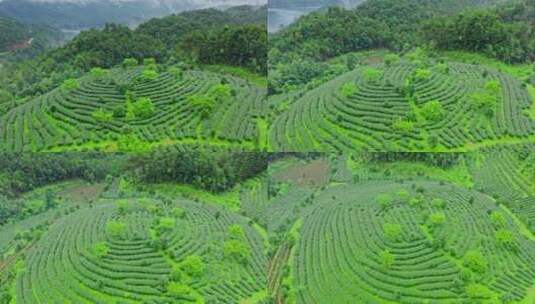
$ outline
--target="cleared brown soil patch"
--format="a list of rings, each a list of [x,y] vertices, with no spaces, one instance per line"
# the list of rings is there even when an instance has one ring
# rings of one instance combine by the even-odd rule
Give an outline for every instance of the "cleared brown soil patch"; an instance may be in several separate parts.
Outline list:
[[[98,184],[89,184],[82,183],[84,184],[79,184],[65,189],[58,193],[58,195],[68,201],[85,203],[96,200],[101,194],[104,190],[105,186],[106,185],[102,183]]]
[[[287,182],[291,182],[303,186],[321,186],[325,185],[329,182],[330,166],[329,161],[320,159],[318,160],[314,160],[308,163],[304,164],[294,164],[289,166],[288,168],[281,172],[278,172],[273,175],[273,179],[276,181]]]

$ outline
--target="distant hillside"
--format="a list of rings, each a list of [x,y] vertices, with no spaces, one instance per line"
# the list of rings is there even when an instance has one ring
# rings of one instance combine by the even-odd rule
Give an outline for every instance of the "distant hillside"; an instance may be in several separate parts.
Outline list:
[[[27,28],[23,25],[13,20],[8,18],[0,17],[0,52],[9,51],[18,47],[24,44],[29,38],[29,33]]]
[[[498,34],[516,38],[511,42],[529,45],[529,37],[533,35],[527,23],[530,17],[528,8],[533,7],[532,1],[510,1],[511,5],[505,5],[503,0],[369,0],[351,10],[340,8],[330,8],[324,11],[315,12],[303,17],[273,37],[270,47],[275,53],[269,58],[274,58],[273,63],[284,61],[288,58],[292,58],[291,52],[301,53],[301,57],[308,57],[318,60],[323,60],[350,52],[376,48],[387,48],[397,51],[406,50],[418,45],[427,44],[429,40],[422,39],[422,30],[424,22],[442,17],[453,16],[470,9],[475,10],[486,9],[489,18],[480,20],[473,16],[465,19],[472,19],[466,23],[467,36],[472,31],[486,30],[490,36],[494,30]],[[435,41],[444,38],[440,30],[448,31],[451,24],[464,19],[453,20],[457,17],[453,17],[436,26],[436,31],[426,31],[425,33],[432,32],[431,36]],[[487,37],[483,40],[474,40],[471,42],[484,43],[495,38]],[[454,32],[450,36],[462,39],[469,39]],[[522,59],[515,56],[516,61],[526,60],[526,55],[521,55]],[[492,26],[488,24],[489,20],[494,22]],[[512,57],[504,54],[501,58]]]
[[[32,57],[42,52],[50,46],[59,44],[62,39],[62,34],[57,30],[48,26],[42,25],[26,25],[10,18],[0,17],[0,59],[9,60]]]
[[[269,0],[269,8],[283,8],[306,7],[318,7],[339,6],[352,7],[364,1],[365,0]]]
[[[66,78],[79,77],[94,67],[110,68],[122,63],[125,58],[134,58],[140,61],[148,57],[154,58],[160,63],[186,61],[192,64],[230,65],[251,70],[256,73],[264,74],[267,69],[266,59],[267,53],[267,36],[265,26],[267,7],[240,6],[224,10],[208,9],[184,12],[159,19],[153,19],[142,24],[134,30],[122,25],[108,24],[103,28],[83,31],[72,40],[61,47],[50,51],[34,60],[7,67],[0,74],[0,85],[19,97],[42,94],[59,85]]]
[[[148,19],[188,10],[200,9],[208,7],[225,7],[243,4],[261,4],[261,1],[255,1],[235,0],[231,1],[219,0],[134,0],[124,1],[116,0],[112,1],[108,0],[64,1],[50,2],[27,0],[5,0],[0,2],[0,15],[10,16],[25,23],[41,23],[64,29],[85,29],[93,27],[101,27],[110,22],[131,25],[136,25]]]

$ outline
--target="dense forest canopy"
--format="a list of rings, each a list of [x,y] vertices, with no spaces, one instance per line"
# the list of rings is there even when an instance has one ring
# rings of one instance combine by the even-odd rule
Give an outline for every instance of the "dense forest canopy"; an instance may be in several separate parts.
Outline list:
[[[68,180],[80,179],[90,183],[108,181],[115,178],[125,178],[136,184],[144,185],[154,183],[174,183],[190,185],[207,191],[218,192],[229,190],[237,184],[257,175],[267,169],[267,156],[263,153],[235,152],[224,150],[209,150],[205,151],[192,146],[182,151],[170,149],[160,149],[148,154],[131,155],[123,154],[95,153],[81,153],[25,154],[21,155],[9,154],[0,154],[0,226],[10,218],[24,215],[24,205],[16,199],[26,193],[40,187]]]
[[[412,0],[369,0],[350,10],[338,6],[314,12],[299,19],[287,28],[270,36],[269,56],[271,92],[279,92],[278,79],[281,73],[287,76],[281,81],[305,82],[322,71],[321,63],[331,58],[352,52],[381,48],[387,48],[396,52],[406,52],[416,47],[423,47],[442,50],[461,50],[479,52],[512,63],[534,61],[535,52],[534,13],[535,1],[531,0],[507,1],[509,2],[468,0],[461,3],[456,1]]]
[[[0,85],[11,94],[20,97],[42,94],[59,85],[64,79],[78,77],[95,67],[107,68],[120,64],[127,58],[134,58],[140,61],[147,57],[155,58],[159,64],[169,61],[183,60],[195,64],[213,64],[234,65],[262,74],[266,72],[267,37],[265,21],[266,7],[241,6],[224,10],[209,9],[183,13],[159,19],[153,19],[133,30],[125,26],[114,24],[107,24],[103,29],[93,29],[82,32],[71,41],[62,47],[47,52],[33,60],[7,65],[0,75]]]

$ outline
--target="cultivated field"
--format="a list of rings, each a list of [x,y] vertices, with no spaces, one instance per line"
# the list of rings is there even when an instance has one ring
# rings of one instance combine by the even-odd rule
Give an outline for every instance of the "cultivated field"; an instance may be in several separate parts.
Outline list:
[[[425,59],[394,58],[386,64],[363,65],[315,87],[304,88],[299,91],[273,97],[274,104],[286,103],[288,109],[276,116],[270,126],[269,141],[271,151],[341,151],[348,152],[358,150],[373,151],[466,151],[502,143],[534,142],[535,138],[535,120],[528,114],[534,101],[524,83],[505,73],[483,65]]]
[[[152,146],[176,143],[208,143],[254,149],[259,147],[259,121],[263,116],[265,104],[265,90],[238,78],[205,71],[193,70],[183,71],[177,68],[147,67],[138,66],[95,71],[78,80],[69,80],[57,89],[27,102],[11,110],[0,118],[0,145],[4,151],[46,151],[94,149],[109,150],[141,150],[134,143]]]

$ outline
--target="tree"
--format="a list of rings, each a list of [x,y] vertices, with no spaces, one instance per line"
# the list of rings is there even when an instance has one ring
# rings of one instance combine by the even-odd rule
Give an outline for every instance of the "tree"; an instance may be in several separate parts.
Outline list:
[[[203,272],[205,267],[201,257],[200,257],[196,255],[191,255],[187,257],[180,264],[180,268],[182,271],[190,276],[196,277],[200,276]]]
[[[432,213],[429,217],[429,221],[430,225],[434,227],[444,224],[446,220],[446,217],[444,213],[440,212],[434,212],[436,213]]]
[[[158,72],[152,69],[144,69],[142,73],[142,77],[143,79],[148,81],[152,81],[157,79],[159,75]]]
[[[241,263],[246,263],[249,258],[251,254],[251,251],[249,247],[245,242],[238,240],[232,239],[224,243],[224,253],[225,257],[235,260]]]
[[[103,109],[104,108],[99,108],[99,109],[93,112],[92,112],[91,116],[98,122],[105,123],[112,121],[114,114]]]
[[[63,81],[62,87],[68,91],[76,89],[79,87],[79,83],[77,79],[67,79]]]
[[[472,283],[467,285],[465,290],[467,295],[470,299],[480,299],[478,300],[485,299],[489,299],[492,297],[492,293],[489,288],[484,285],[476,283]]]
[[[0,105],[4,105],[10,103],[14,101],[14,97],[13,94],[6,90],[2,89],[0,89]]]
[[[374,83],[378,81],[382,76],[383,73],[381,71],[374,68],[365,68],[363,72],[363,76],[366,81]]]
[[[449,72],[449,66],[445,63],[440,63],[436,65],[435,68],[439,73],[444,74],[448,74]]]
[[[409,203],[410,199],[410,194],[407,190],[403,189],[399,189],[396,193],[397,199],[402,203]]]
[[[172,213],[175,218],[184,218],[186,214],[184,209],[183,209],[179,207],[175,207],[172,209]]]
[[[506,247],[511,247],[515,245],[516,239],[513,233],[510,231],[502,228],[495,232],[495,237],[499,245]]]
[[[463,259],[463,265],[467,267],[473,271],[477,273],[483,273],[487,271],[487,261],[480,251],[473,249],[475,250],[471,250],[466,253]]]
[[[231,96],[231,92],[232,90],[229,84],[218,84],[216,85],[215,85],[210,89],[209,93],[216,101],[221,102],[228,100]]]
[[[175,228],[176,222],[175,218],[163,217],[159,219],[157,229],[160,233],[168,231],[170,231]]]
[[[386,55],[385,55],[384,59],[386,66],[390,66],[398,62],[399,62],[400,58],[397,54],[388,54]]]
[[[147,66],[156,65],[156,59],[154,58],[144,58],[143,61],[143,65]]]
[[[93,254],[98,258],[102,258],[108,255],[109,249],[109,248],[106,243],[102,242],[95,244],[93,248]]]
[[[111,236],[113,238],[123,238],[125,234],[126,230],[126,224],[122,222],[114,220],[112,220],[107,222],[106,226],[106,230],[107,234]]]
[[[92,77],[99,79],[106,77],[108,74],[108,70],[97,67],[92,69],[91,69],[90,73]]]
[[[127,58],[123,60],[123,67],[134,67],[138,65],[139,64],[137,60],[138,59],[132,58]]]
[[[395,256],[388,250],[382,250],[379,255],[379,259],[382,265],[387,268],[391,268],[395,261]]]
[[[193,290],[190,286],[183,284],[182,284],[175,282],[170,282],[167,286],[167,292],[170,296],[175,298],[178,299],[191,298],[192,296]]]
[[[120,215],[124,215],[127,213],[129,206],[129,201],[125,199],[121,199],[116,202],[117,208]]]
[[[413,131],[414,129],[414,124],[412,121],[401,119],[403,118],[398,117],[398,119],[394,121],[393,125],[392,125],[394,130],[401,133],[409,133]]]
[[[245,232],[242,226],[237,224],[233,224],[228,227],[228,231],[231,239],[243,240],[247,239],[246,238]]]
[[[491,214],[490,219],[491,217],[491,221],[495,227],[504,227],[506,223],[506,220],[502,212],[494,211]]]
[[[358,89],[355,83],[351,82],[352,83],[346,83],[342,86],[340,90],[340,94],[345,97],[349,97],[357,93],[358,91]]]
[[[126,107],[126,115],[127,119],[135,119],[133,118],[145,119],[150,117],[155,113],[155,108],[150,98],[148,97],[143,97],[138,99],[134,102],[127,102]]]
[[[387,238],[392,241],[399,241],[400,238],[402,233],[402,229],[401,225],[397,224],[390,223],[386,223],[384,224],[383,225],[383,231],[386,237]]]
[[[428,79],[430,78],[432,74],[430,70],[426,69],[416,69],[413,75],[415,80],[419,81],[423,81]]]
[[[421,113],[423,117],[427,120],[431,121],[436,122],[442,119],[444,115],[444,110],[442,105],[439,101],[435,100],[434,100],[424,104],[421,110]]]
[[[200,113],[202,118],[207,118],[211,113],[215,105],[215,100],[213,96],[208,95],[204,94],[205,95],[194,95],[189,97],[188,100],[189,104],[199,113]]]
[[[183,75],[183,70],[175,66],[173,66],[168,69],[168,72],[173,75],[178,79],[181,79]]]
[[[431,205],[437,208],[444,209],[446,205],[445,201],[443,199],[439,198],[435,198],[431,200]]]
[[[50,189],[47,189],[45,193],[45,208],[48,209],[49,209],[55,206],[56,204],[56,199],[55,201],[56,196],[54,192]]]
[[[381,193],[376,197],[376,201],[383,210],[387,208],[392,204],[393,200],[393,199],[390,194],[386,193]]]

